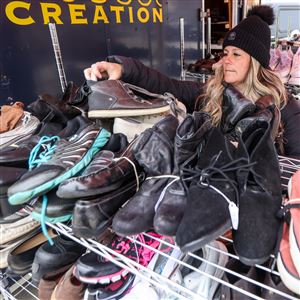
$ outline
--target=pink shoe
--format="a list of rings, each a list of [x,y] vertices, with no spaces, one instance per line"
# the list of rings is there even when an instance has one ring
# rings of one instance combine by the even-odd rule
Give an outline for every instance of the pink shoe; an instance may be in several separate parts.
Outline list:
[[[299,85],[300,87],[300,46],[295,54],[294,54],[292,63],[292,67],[290,72],[290,76],[291,76],[288,82],[288,84],[295,85]]]
[[[289,228],[286,222],[285,222],[283,226],[283,231],[282,238],[280,242],[280,247],[277,260],[277,267],[281,278],[286,287],[296,294],[300,295],[300,278],[299,274],[296,269],[292,259],[290,251],[289,232]]]
[[[114,259],[108,260],[94,252],[89,252],[80,257],[77,261],[73,272],[76,277],[82,282],[90,284],[109,284],[121,280],[121,278],[128,274],[129,270],[117,265],[113,262],[121,259],[117,256],[112,258]],[[117,253],[122,255],[136,262],[145,267],[147,266],[152,258],[156,254],[155,250],[160,247],[160,239],[163,237],[153,232],[147,232],[147,234],[140,234],[136,236],[136,241],[129,238],[121,237],[115,237],[108,247],[112,249]]]
[[[289,196],[289,200],[288,202],[291,206],[290,210],[291,218],[289,233],[290,245],[290,250],[292,258],[298,273],[300,274],[300,170],[298,170],[291,178],[288,185]]]
[[[293,51],[292,53],[291,49],[287,50],[282,50],[282,49],[278,47],[276,50],[278,56],[278,53],[280,56],[279,63],[275,69],[275,70],[279,75],[283,82],[283,83],[287,83],[291,68],[292,61],[293,57]]]

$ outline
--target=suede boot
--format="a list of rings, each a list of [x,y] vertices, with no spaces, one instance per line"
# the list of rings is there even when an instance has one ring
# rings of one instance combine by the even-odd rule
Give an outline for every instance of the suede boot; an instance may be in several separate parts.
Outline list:
[[[188,115],[178,128],[176,133],[174,145],[174,166],[173,175],[179,176],[180,168],[184,165],[186,168],[190,163],[190,159],[196,152],[197,148],[204,147],[206,134],[212,128],[211,118],[208,114],[200,112],[194,112],[193,115]],[[171,185],[165,190],[164,195],[157,207],[154,219],[154,225],[155,231],[163,235],[171,236],[175,235],[183,215],[186,205],[186,194],[182,182],[179,180],[173,182],[174,179],[170,179],[167,183]]]
[[[135,146],[133,150],[135,157],[138,162],[144,169],[148,175],[148,179],[143,183],[141,188],[129,201],[123,208],[118,211],[113,220],[112,226],[116,233],[120,235],[134,235],[145,231],[153,227],[153,220],[155,212],[154,208],[164,187],[165,187],[170,177],[157,178],[156,176],[170,175],[174,168],[173,164],[174,150],[174,139],[179,121],[173,115],[168,115],[152,128],[148,129],[141,134],[139,142]]]
[[[236,210],[237,189],[236,176],[236,171],[239,166],[239,161],[235,160],[233,155],[235,148],[224,136],[218,128],[214,128],[211,133],[207,143],[194,169],[184,169],[182,176],[184,182],[191,179],[192,183],[188,190],[187,196],[187,206],[177,231],[176,236],[176,242],[183,252],[192,252],[203,247],[207,243],[215,239],[220,235],[227,231],[231,226],[230,209]]]
[[[280,223],[276,216],[281,204],[281,188],[279,163],[273,141],[271,135],[271,124],[273,116],[271,112],[267,110],[264,113],[264,118],[260,118],[250,126],[242,133],[238,148],[240,155],[246,157],[250,167],[240,171],[238,176],[240,197],[239,202],[239,222],[238,229],[233,231],[234,248],[241,261],[248,265],[261,264],[267,260],[272,253],[276,243],[277,235]]]

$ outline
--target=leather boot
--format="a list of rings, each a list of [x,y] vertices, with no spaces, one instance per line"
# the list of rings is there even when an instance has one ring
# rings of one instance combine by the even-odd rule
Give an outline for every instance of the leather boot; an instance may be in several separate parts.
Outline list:
[[[281,202],[281,193],[280,170],[277,155],[271,135],[271,124],[273,116],[269,110],[264,110],[264,118],[259,118],[244,130],[241,136],[237,152],[248,160],[249,168],[239,170],[239,222],[237,230],[233,231],[234,248],[241,261],[248,265],[261,264],[267,260],[273,252],[276,242],[278,229],[280,224],[276,214],[280,208]]]
[[[238,141],[238,136],[242,133],[249,127],[258,122],[270,121],[271,127],[271,132],[272,140],[275,140],[280,133],[279,131],[281,115],[280,110],[276,107],[274,103],[274,99],[271,95],[267,95],[260,98],[255,102],[255,111],[251,114],[250,114],[238,121],[232,133]],[[271,122],[270,119],[271,115],[272,117]]]
[[[91,87],[92,85],[97,83],[97,81],[87,80],[77,89],[75,87],[70,90],[69,96],[67,102],[70,105],[74,106],[80,110],[84,115],[86,115],[89,109],[88,102],[88,97],[92,92]]]
[[[174,166],[173,175],[178,176],[180,175],[180,169],[183,165],[186,167],[191,164],[189,160],[196,152],[197,148],[201,148],[205,142],[205,137],[212,127],[211,118],[208,114],[200,112],[194,112],[193,115],[188,115],[178,128],[176,133],[174,145]],[[179,180],[175,182],[171,183],[174,179],[170,179],[168,184],[172,184],[165,190],[164,196],[157,208],[154,219],[154,225],[155,231],[163,235],[171,236],[175,235],[178,227],[183,215],[186,205],[186,194],[182,182]]]
[[[231,85],[224,82],[223,83],[224,88],[223,95],[222,109],[221,128],[223,133],[226,134],[233,130],[238,121],[246,116],[250,114],[254,111],[256,107],[254,103],[243,95]]]
[[[164,187],[165,187],[170,177],[154,178],[157,176],[170,175],[174,168],[173,164],[174,160],[174,139],[179,121],[173,115],[168,115],[152,128],[148,129],[141,134],[139,143],[137,143],[134,149],[134,155],[138,162],[144,169],[149,177],[142,185],[141,188],[129,201],[125,206],[118,211],[113,220],[112,226],[115,232],[120,235],[134,235],[145,231],[153,227],[153,220],[155,212],[154,208]]]
[[[187,193],[187,203],[185,211],[176,234],[176,242],[183,252],[192,252],[203,247],[207,243],[217,238],[229,229],[234,221],[233,217],[231,223],[230,210],[236,210],[237,190],[236,171],[239,167],[240,161],[233,158],[235,148],[223,135],[218,128],[213,128],[204,149],[200,154],[196,167],[192,169],[184,169],[182,174],[183,182],[192,181]]]

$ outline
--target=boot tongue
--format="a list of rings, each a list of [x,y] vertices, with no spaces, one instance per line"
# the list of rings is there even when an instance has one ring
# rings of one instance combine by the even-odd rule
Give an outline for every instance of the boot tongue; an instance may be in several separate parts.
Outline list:
[[[220,131],[218,128],[213,128],[210,133],[205,146],[199,157],[197,164],[198,169],[203,169],[207,167],[214,156],[220,154],[218,158],[218,165],[222,165],[229,162],[233,159],[231,155],[235,150],[235,146],[230,143],[224,136]]]
[[[234,127],[238,121],[255,110],[256,107],[254,103],[253,103],[232,86],[227,83],[224,89],[223,94],[222,110],[221,127],[223,133],[227,133],[234,129]]]

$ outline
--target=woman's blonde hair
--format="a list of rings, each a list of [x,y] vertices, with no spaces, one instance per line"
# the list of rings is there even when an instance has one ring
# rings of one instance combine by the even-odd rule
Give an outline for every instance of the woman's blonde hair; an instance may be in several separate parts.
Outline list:
[[[283,83],[276,73],[261,66],[257,60],[251,57],[251,65],[247,76],[242,86],[243,90],[239,90],[245,97],[255,102],[262,96],[272,95],[274,99],[275,105],[279,108],[283,107],[287,101],[287,94]],[[197,103],[202,104],[204,99],[204,111],[210,113],[212,117],[214,126],[220,123],[222,112],[222,95],[224,88],[222,84],[224,76],[222,65],[215,70],[215,76],[209,79],[206,86],[206,93],[199,97]]]

